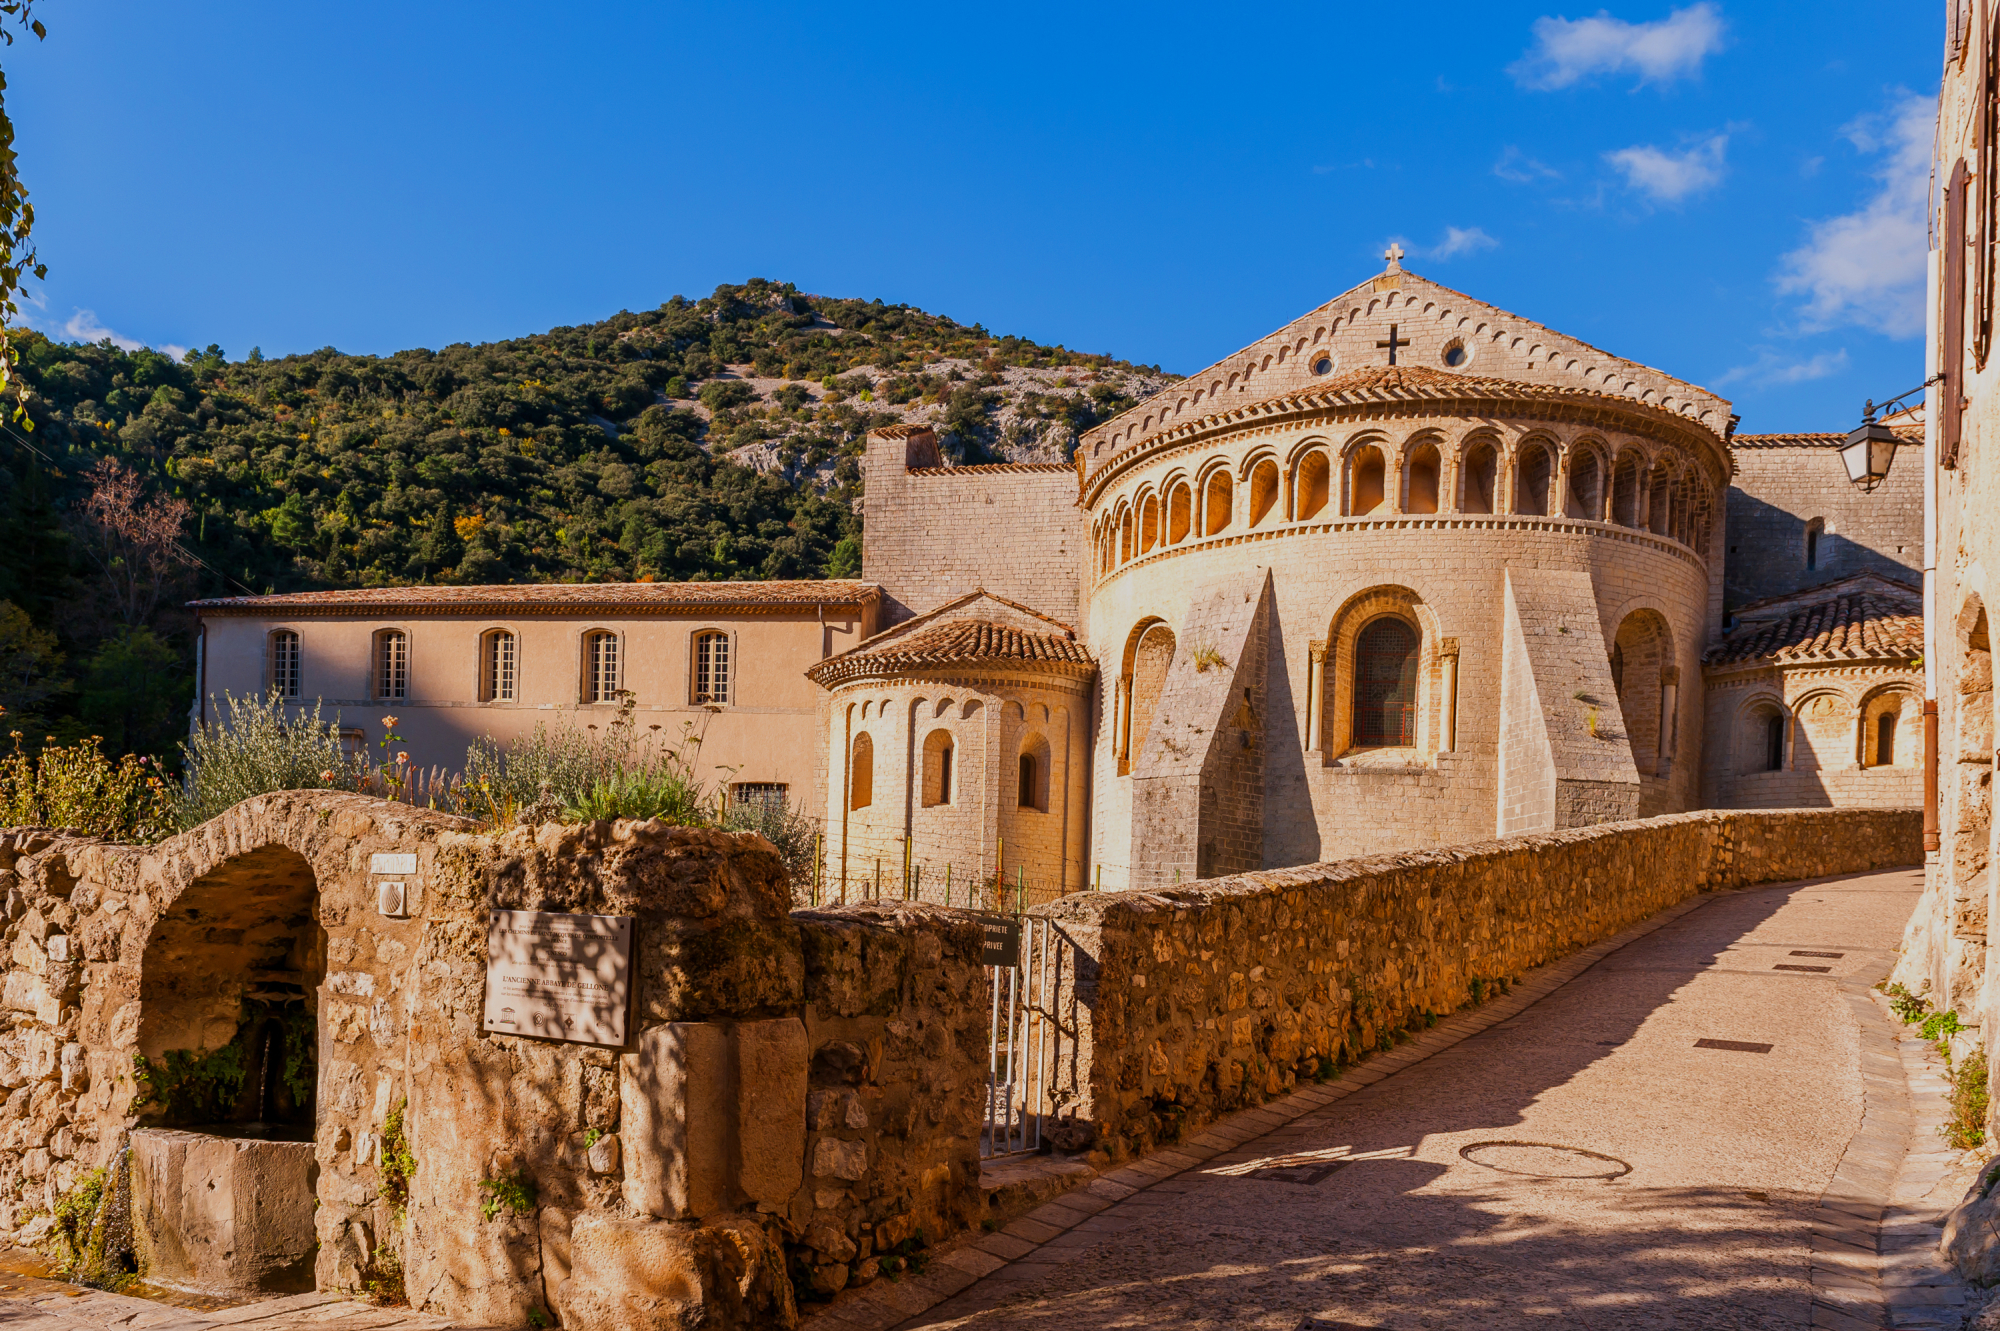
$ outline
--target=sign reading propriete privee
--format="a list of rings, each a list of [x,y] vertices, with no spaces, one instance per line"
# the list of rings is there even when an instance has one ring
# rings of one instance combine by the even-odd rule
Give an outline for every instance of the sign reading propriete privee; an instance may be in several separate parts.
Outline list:
[[[625,1044],[633,922],[632,917],[495,909],[490,918],[483,1027],[486,1031],[613,1046]]]

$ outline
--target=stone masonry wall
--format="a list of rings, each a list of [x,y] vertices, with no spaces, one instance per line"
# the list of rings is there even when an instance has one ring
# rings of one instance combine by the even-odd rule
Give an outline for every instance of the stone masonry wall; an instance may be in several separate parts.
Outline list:
[[[1068,948],[1058,996],[1055,1094],[1064,1114],[1091,1126],[1112,1157],[1136,1154],[1195,1130],[1222,1113],[1282,1094],[1303,1079],[1383,1044],[1397,1031],[1467,1004],[1474,983],[1511,979],[1618,932],[1697,892],[1917,863],[1921,859],[1919,811],[1792,811],[1688,814],[1238,876],[1141,892],[1079,894],[1031,912],[1052,919]]]
[[[1921,581],[1922,549],[1923,464],[1920,448],[1900,447],[1886,481],[1873,493],[1862,493],[1849,483],[1835,447],[1736,447],[1736,472],[1726,493],[1725,593],[1730,606],[1794,592],[1869,570],[1913,584]],[[1825,523],[1815,569],[1806,568],[1806,527],[1816,517]]]
[[[474,1324],[519,1328],[556,1314],[571,1331],[610,1331],[666,1319],[717,1328],[794,1326],[795,1283],[822,1291],[875,1274],[875,1256],[922,1231],[934,1238],[964,1223],[967,1196],[976,1199],[986,989],[978,928],[961,915],[911,906],[792,916],[778,857],[761,838],[627,821],[480,832],[468,821],[361,796],[296,791],[247,801],[207,825],[148,848],[36,829],[0,830],[0,899],[6,903],[0,989],[0,1235],[31,1244],[47,1233],[51,1207],[89,1169],[114,1162],[130,1129],[159,1121],[164,1108],[137,1075],[142,1051],[158,1079],[171,1054],[204,1057],[240,1038],[247,1002],[276,988],[310,1014],[317,1062],[308,1274],[321,1290],[358,1290],[396,1255],[415,1308]],[[487,919],[494,908],[611,914],[633,918],[632,1004],[622,1049],[483,1031]],[[384,914],[375,854],[414,855],[402,909]],[[399,1117],[415,1170],[401,1186],[385,1169],[389,1123]],[[229,1138],[230,1124],[192,1126]]]
[[[862,577],[883,587],[887,625],[930,611],[950,599],[981,588],[1075,627],[1079,622],[1079,595],[1088,542],[1083,517],[1076,505],[1076,471],[1060,464],[1021,464],[945,468],[939,465],[935,441],[929,433],[901,427],[869,436],[865,455],[866,523]]]

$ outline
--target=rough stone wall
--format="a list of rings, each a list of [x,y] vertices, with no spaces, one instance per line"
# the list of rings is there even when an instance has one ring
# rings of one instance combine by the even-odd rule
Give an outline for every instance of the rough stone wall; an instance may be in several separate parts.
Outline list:
[[[1352,1058],[1401,1029],[1465,1005],[1474,981],[1510,979],[1624,929],[1696,892],[1909,864],[1921,857],[1916,810],[1684,814],[1398,855],[1274,870],[1142,892],[1081,894],[1031,912],[1052,919],[1073,956],[1064,966],[1055,1023],[1068,1037],[1058,1048],[1056,1089],[1068,1113],[1093,1124],[1112,1154],[1136,1153],[1190,1132],[1224,1112],[1281,1094],[1328,1059]]]
[[[878,904],[795,914],[804,945],[807,977],[803,1015],[811,1056],[806,1147],[810,1209],[794,1207],[801,1241],[793,1247],[794,1275],[803,1290],[827,1295],[878,1272],[880,1258],[911,1238],[933,1241],[977,1221],[980,1202],[978,1139],[983,1123],[987,1025],[981,927],[964,914],[918,904]]]
[[[1076,472],[1059,464],[1017,464],[943,469],[930,432],[899,427],[869,435],[864,460],[866,528],[862,576],[883,586],[887,625],[930,611],[957,596],[982,588],[1071,625],[1078,623],[1080,582],[1088,545],[1083,520],[1076,506]]]
[[[1736,473],[1726,493],[1725,595],[1730,606],[1798,591],[1871,570],[1912,584],[1921,580],[1922,550],[1923,463],[1921,447],[1899,447],[1888,477],[1873,494],[1863,494],[1849,483],[1835,447],[1831,442],[1818,446],[1771,447],[1739,446],[1734,451]],[[1824,522],[1815,569],[1806,567],[1806,529],[1814,518]]]
[[[324,969],[299,988],[316,1030],[316,1287],[356,1290],[396,1253],[416,1308],[480,1325],[524,1326],[553,1309],[573,1328],[603,1331],[652,1316],[697,1317],[714,1327],[785,1327],[795,1322],[794,1276],[812,1287],[873,1274],[868,1257],[925,1227],[933,1239],[961,1223],[977,1184],[977,1124],[986,996],[978,930],[961,916],[918,908],[793,918],[778,857],[760,838],[626,821],[481,833],[464,820],[358,796],[299,791],[247,801],[211,823],[154,847],[129,847],[34,829],[0,832],[7,952],[0,959],[0,1234],[31,1242],[47,1231],[49,1207],[86,1169],[112,1161],[127,1130],[158,1118],[133,1074],[140,1049],[214,1051],[236,1034],[247,985],[274,985],[269,961],[297,955],[296,938],[264,937],[271,919],[323,944]],[[628,1043],[617,1049],[484,1032],[487,921],[493,908],[603,913],[635,920]],[[375,853],[414,855],[403,911],[383,915]],[[385,1168],[385,1129],[398,1110],[416,1170],[401,1195]],[[491,1203],[511,1180],[526,1208]]]

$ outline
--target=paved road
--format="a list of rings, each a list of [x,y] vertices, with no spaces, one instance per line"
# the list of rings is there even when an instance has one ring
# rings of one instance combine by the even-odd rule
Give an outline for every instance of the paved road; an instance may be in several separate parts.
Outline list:
[[[906,1326],[1022,1329],[1171,1328],[1326,1328],[1725,1328],[1761,1331],[1809,1326],[1807,1221],[1862,1117],[1858,1034],[1838,982],[1872,982],[1885,974],[1922,884],[1914,869],[1720,895],[1616,952],[1519,1015],[1226,1156],[1132,1196],[1089,1222],[1102,1240],[1067,1261],[1009,1267]],[[1771,1046],[1768,1053],[1696,1047],[1704,1039]]]

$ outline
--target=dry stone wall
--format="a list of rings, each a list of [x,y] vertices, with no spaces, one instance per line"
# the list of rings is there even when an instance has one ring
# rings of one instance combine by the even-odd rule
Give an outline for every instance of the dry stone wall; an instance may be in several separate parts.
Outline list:
[[[1385,1043],[1394,1033],[1464,1006],[1479,986],[1508,981],[1619,931],[1697,892],[1921,862],[1919,810],[1789,810],[1685,814],[1396,855],[1246,874],[1171,888],[1072,896],[1030,913],[1051,918],[1067,946],[1055,1015],[1059,1110],[1116,1159],[1174,1140],[1225,1112],[1262,1102]]]

